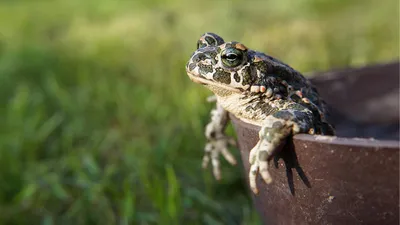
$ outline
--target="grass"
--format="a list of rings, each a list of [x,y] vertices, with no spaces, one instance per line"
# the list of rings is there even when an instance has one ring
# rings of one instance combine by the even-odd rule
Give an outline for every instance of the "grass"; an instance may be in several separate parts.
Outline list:
[[[399,58],[398,27],[398,2],[394,0],[377,1],[369,0],[336,1],[332,0],[270,1],[194,1],[172,0],[168,1],[56,0],[20,1],[0,1],[0,97],[1,101],[0,148],[0,224],[209,224],[261,224],[250,200],[242,169],[223,163],[223,180],[219,183],[214,180],[209,170],[203,171],[200,167],[204,141],[203,132],[211,105],[204,100],[211,93],[189,81],[183,67],[194,48],[198,37],[206,31],[216,32],[229,40],[239,40],[249,47],[264,51],[283,60],[303,72],[389,61]]]

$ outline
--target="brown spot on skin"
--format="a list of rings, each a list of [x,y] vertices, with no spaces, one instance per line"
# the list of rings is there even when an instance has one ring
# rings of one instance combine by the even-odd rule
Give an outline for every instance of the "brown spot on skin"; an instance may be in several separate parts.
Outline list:
[[[300,91],[296,91],[296,95],[300,97],[301,99],[303,97],[303,93]]]
[[[235,45],[239,42],[233,41],[232,42],[228,42],[223,44],[222,47],[223,49],[234,48],[239,49],[235,47],[237,46]]]
[[[243,51],[247,50],[247,47],[240,43],[236,43],[235,47],[238,49],[243,50]]]
[[[262,58],[258,56],[254,56],[253,62],[259,62],[263,60]]]
[[[302,101],[306,103],[310,103],[310,100],[307,98],[302,98]]]

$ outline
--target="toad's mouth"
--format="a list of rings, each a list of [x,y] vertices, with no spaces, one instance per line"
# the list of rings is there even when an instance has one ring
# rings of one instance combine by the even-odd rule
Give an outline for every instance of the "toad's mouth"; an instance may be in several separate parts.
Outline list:
[[[207,79],[198,75],[193,74],[188,71],[187,72],[187,73],[189,77],[193,82],[204,85],[209,85],[217,87],[234,92],[238,93],[242,93],[244,90],[241,88],[237,88],[231,87],[225,84],[219,83],[212,80]]]

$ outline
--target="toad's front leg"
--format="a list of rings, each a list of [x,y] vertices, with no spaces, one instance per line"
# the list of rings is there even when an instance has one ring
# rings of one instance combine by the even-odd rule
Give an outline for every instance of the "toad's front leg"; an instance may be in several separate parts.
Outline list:
[[[288,136],[300,133],[308,132],[312,127],[312,113],[309,111],[296,111],[291,109],[279,111],[271,115],[266,118],[260,131],[259,132],[259,136],[260,140],[250,152],[249,157],[249,161],[251,165],[249,175],[249,181],[251,190],[257,195],[258,191],[256,183],[256,179],[258,172],[266,183],[271,183],[272,179],[269,173],[268,168],[270,160],[276,155],[283,143],[287,140]]]
[[[205,147],[205,154],[203,158],[203,168],[206,168],[211,160],[211,162],[213,169],[213,175],[217,180],[221,179],[220,163],[219,159],[220,153],[230,164],[234,165],[237,163],[233,155],[228,150],[229,145],[236,145],[235,141],[232,137],[228,137],[225,133],[225,130],[229,121],[228,113],[223,107],[216,103],[216,107],[211,111],[211,121],[206,125],[205,135],[207,139],[207,143]],[[209,98],[208,101],[216,101],[216,98]]]

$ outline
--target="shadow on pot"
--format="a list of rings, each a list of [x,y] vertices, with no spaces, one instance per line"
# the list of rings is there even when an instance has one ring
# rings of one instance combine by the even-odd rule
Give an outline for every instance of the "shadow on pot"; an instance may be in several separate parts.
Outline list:
[[[379,65],[360,68],[339,70],[316,74],[311,80],[321,95],[331,107],[330,121],[335,124],[337,137],[298,134],[288,141],[283,151],[274,159],[275,167],[269,170],[275,181],[269,185],[264,184],[260,178],[257,180],[260,192],[257,196],[253,195],[254,202],[265,224],[299,225],[304,224],[399,224],[399,62]],[[251,148],[257,143],[259,127],[244,123],[231,116],[238,138],[239,146],[244,167],[247,175],[249,171],[248,155]]]

